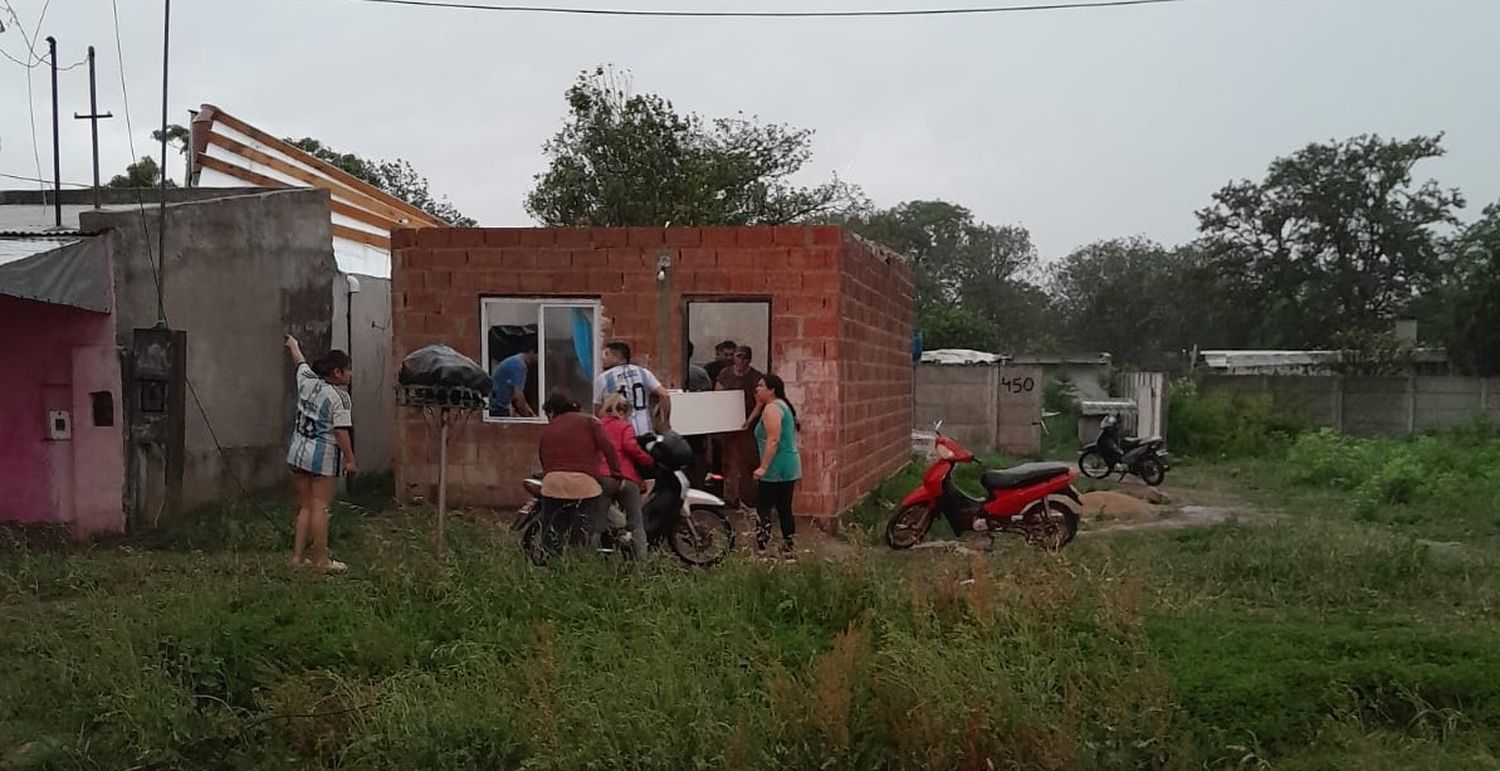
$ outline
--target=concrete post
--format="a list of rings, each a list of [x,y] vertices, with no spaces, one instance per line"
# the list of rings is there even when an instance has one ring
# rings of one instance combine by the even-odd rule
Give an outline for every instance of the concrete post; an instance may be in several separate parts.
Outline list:
[[[1334,375],[1333,380],[1333,411],[1334,429],[1339,433],[1343,433],[1345,424],[1344,409],[1344,394],[1346,383],[1344,375]]]
[[[1406,411],[1406,431],[1407,435],[1415,434],[1416,426],[1416,377],[1408,375],[1405,381]]]

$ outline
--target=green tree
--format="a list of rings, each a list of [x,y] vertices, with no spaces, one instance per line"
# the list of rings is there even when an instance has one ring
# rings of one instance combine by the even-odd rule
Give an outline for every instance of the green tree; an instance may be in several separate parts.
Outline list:
[[[1442,156],[1441,136],[1388,141],[1376,136],[1360,136],[1338,143],[1314,144],[1272,163],[1263,182],[1232,182],[1214,195],[1214,204],[1198,212],[1203,245],[1219,277],[1212,300],[1236,309],[1224,333],[1238,344],[1290,347],[1331,347],[1340,336],[1366,336],[1388,328],[1437,277],[1443,246],[1439,228],[1455,223],[1454,211],[1465,205],[1462,196],[1431,181],[1415,185],[1412,170],[1421,161]]]
[[[417,172],[409,162],[403,159],[387,160],[368,160],[352,153],[341,152],[315,139],[305,137],[300,139],[284,139],[289,143],[310,154],[381,190],[414,206],[455,227],[473,227],[477,221],[466,216],[446,197],[434,198],[430,190],[428,179]]]
[[[161,170],[156,160],[148,155],[140,158],[137,162],[127,165],[124,173],[113,177],[106,186],[110,188],[155,188],[161,184]],[[167,187],[176,187],[175,183],[169,179],[165,182]]]
[[[924,334],[924,345],[930,348],[970,348],[995,352],[1032,351],[1051,346],[1049,299],[1043,289],[1026,278],[1038,270],[1038,256],[1027,229],[1017,226],[997,226],[979,222],[967,208],[943,201],[911,201],[866,215],[848,218],[845,223],[861,234],[910,256],[914,262],[918,324]]]
[[[1446,345],[1450,360],[1465,370],[1487,376],[1500,375],[1500,201],[1485,208],[1482,218],[1467,227],[1454,241],[1443,284],[1432,295],[1433,318],[1439,339]]]
[[[1096,242],[1077,249],[1052,268],[1052,285],[1058,316],[1068,347],[1076,350],[1109,352],[1118,363],[1140,366],[1179,345],[1177,304],[1193,299],[1173,297],[1177,284],[1182,280],[1188,257],[1141,237]]]
[[[542,224],[552,226],[656,226],[672,223],[687,225],[766,225],[825,220],[866,205],[859,189],[835,178],[807,188],[790,182],[811,158],[811,131],[739,116],[706,120],[693,113],[680,114],[669,101],[655,94],[632,94],[625,76],[603,66],[582,73],[566,92],[569,114],[563,128],[543,146],[550,163],[526,198],[526,209]]]

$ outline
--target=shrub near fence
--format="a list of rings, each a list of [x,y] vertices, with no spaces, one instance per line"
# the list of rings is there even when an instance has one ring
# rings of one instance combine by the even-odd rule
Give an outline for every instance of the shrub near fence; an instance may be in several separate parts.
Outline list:
[[[1271,398],[1261,394],[1247,394],[1231,391],[1203,392],[1192,379],[1184,378],[1172,384],[1167,425],[1169,447],[1175,453],[1189,457],[1210,458],[1258,457],[1279,454],[1305,426],[1299,419],[1277,410]]]

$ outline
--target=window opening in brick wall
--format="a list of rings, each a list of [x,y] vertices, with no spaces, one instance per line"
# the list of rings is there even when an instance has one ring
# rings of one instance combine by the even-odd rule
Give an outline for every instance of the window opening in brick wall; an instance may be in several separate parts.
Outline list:
[[[599,303],[591,300],[553,300],[533,298],[486,298],[481,302],[482,356],[493,378],[502,362],[535,347],[537,357],[535,365],[526,366],[525,382],[521,389],[531,415],[522,415],[517,404],[506,410],[503,399],[497,400],[494,394],[485,418],[486,422],[544,422],[539,407],[549,394],[560,391],[586,406],[592,401],[592,381],[597,373],[599,342]],[[513,374],[516,370],[513,364],[509,369]]]
[[[739,345],[751,347],[753,354],[751,365],[760,372],[772,371],[770,352],[770,302],[766,300],[743,300],[693,299],[686,302],[686,334],[693,351],[690,363],[705,367],[710,374],[718,372],[718,366],[712,366],[716,357],[716,346],[723,341],[733,341]],[[684,383],[689,382],[689,372],[684,371]]]

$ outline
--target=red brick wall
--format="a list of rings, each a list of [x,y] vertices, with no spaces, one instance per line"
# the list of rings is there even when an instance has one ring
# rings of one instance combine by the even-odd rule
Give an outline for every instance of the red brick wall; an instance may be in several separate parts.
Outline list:
[[[771,363],[785,379],[803,421],[802,445],[806,479],[799,492],[798,513],[826,517],[840,511],[840,458],[839,357],[841,349],[840,293],[848,282],[842,267],[850,242],[839,228],[760,228],[456,229],[397,230],[393,234],[393,352],[398,361],[414,348],[443,342],[478,360],[481,354],[480,301],[483,296],[566,296],[599,298],[611,323],[605,336],[630,341],[639,362],[650,367],[671,387],[681,384],[682,300],[697,297],[772,297]],[[540,426],[520,424],[485,424],[477,416],[450,438],[449,491],[456,503],[512,506],[521,500],[520,477],[536,468],[535,449]],[[418,413],[399,411],[395,457],[398,495],[430,495],[436,476],[433,437]],[[656,263],[663,251],[672,257],[668,352],[655,351],[658,331]],[[904,433],[892,447],[907,448],[909,439]],[[909,333],[900,350],[909,351]]]
[[[838,401],[841,406],[838,448],[837,510],[845,511],[909,461],[914,368],[911,358],[913,335],[913,281],[908,261],[896,253],[846,233],[840,275],[839,340],[837,350],[827,351],[839,361]]]

